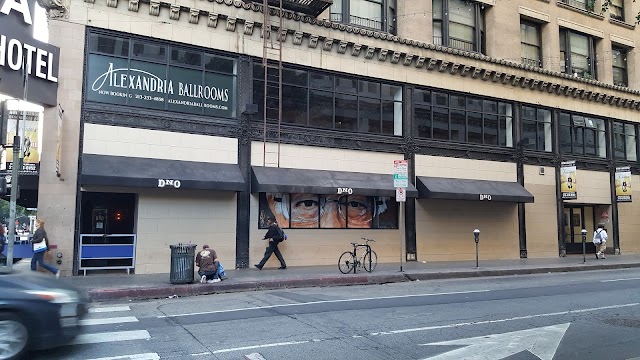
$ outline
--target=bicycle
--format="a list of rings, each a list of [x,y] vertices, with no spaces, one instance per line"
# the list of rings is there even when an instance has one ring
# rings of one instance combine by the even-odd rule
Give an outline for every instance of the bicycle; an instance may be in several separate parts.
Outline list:
[[[368,272],[372,272],[377,265],[377,254],[372,249],[369,244],[376,241],[372,239],[360,238],[366,242],[363,244],[352,242],[353,252],[347,251],[342,254],[339,259],[338,266],[341,273],[346,274],[351,272],[356,273],[358,267],[363,267]],[[358,256],[356,250],[360,247],[365,247],[365,252]]]

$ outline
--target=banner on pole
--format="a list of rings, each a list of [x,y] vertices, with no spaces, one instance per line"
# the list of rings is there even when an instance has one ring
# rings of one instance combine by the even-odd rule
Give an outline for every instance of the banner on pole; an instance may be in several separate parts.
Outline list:
[[[567,162],[562,162],[560,169],[560,176],[562,199],[565,200],[573,200],[577,199],[577,172],[576,168],[575,161],[569,161]]]
[[[629,166],[624,167],[617,167],[615,174],[615,184],[616,202],[632,202],[631,174],[631,170]]]

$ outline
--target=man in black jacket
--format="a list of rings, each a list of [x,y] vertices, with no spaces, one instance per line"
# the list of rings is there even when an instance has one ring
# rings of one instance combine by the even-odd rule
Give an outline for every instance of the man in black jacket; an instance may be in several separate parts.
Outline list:
[[[261,270],[272,254],[275,253],[275,254],[281,265],[278,269],[286,269],[286,264],[284,259],[278,247],[279,242],[283,241],[283,234],[281,230],[273,217],[271,217],[267,220],[268,224],[268,230],[263,239],[263,240],[268,239],[269,243],[268,247],[267,247],[263,258],[259,264],[253,265],[260,270]]]

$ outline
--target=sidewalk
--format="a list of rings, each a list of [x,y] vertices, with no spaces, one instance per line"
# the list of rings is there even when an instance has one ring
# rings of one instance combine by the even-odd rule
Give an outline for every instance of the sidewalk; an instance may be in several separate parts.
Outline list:
[[[248,269],[227,270],[228,280],[212,284],[193,284],[175,285],[169,284],[169,274],[151,274],[129,275],[125,273],[98,274],[90,273],[86,276],[80,276],[65,278],[69,283],[87,292],[93,301],[109,301],[131,299],[147,299],[190,296],[221,293],[303,287],[377,284],[427,280],[528,274],[629,268],[640,267],[640,255],[611,255],[603,260],[597,260],[591,253],[584,265],[582,256],[571,255],[564,258],[480,261],[480,269],[475,269],[475,261],[455,262],[412,262],[403,264],[403,273],[399,272],[399,264],[379,264],[372,274],[362,271],[355,274],[341,274],[335,266],[290,267],[284,270],[266,268],[260,271],[252,267]],[[197,282],[197,273],[194,278]]]

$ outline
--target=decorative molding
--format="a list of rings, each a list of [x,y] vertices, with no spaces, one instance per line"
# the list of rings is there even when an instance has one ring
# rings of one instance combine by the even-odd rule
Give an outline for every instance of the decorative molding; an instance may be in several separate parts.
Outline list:
[[[453,75],[458,74],[459,70],[461,66],[461,64],[457,63],[452,63],[450,68],[449,73]]]
[[[210,13],[209,12],[207,26],[212,28],[216,28],[217,27],[219,15],[218,14]]]
[[[365,59],[371,59],[374,57],[376,49],[375,47],[371,47],[367,46],[365,53]]]
[[[315,49],[317,46],[319,38],[319,36],[315,35],[310,35],[309,40],[309,42],[308,47],[311,48]]]
[[[255,23],[252,21],[245,21],[244,24],[244,29],[243,33],[250,36],[253,35]]]
[[[199,23],[200,11],[197,9],[195,9],[191,8],[189,14],[189,23],[193,24],[197,24]]]
[[[351,55],[357,57],[359,57],[361,50],[363,45],[361,44],[353,44],[352,47]]]
[[[403,61],[403,65],[405,66],[409,66],[413,63],[412,62],[414,55],[408,54],[406,54]]]
[[[467,77],[467,76],[471,71],[472,67],[467,65],[464,65],[460,74],[463,77]]]
[[[338,46],[337,50],[338,54],[343,54],[346,52],[347,48],[347,47],[349,43],[345,41],[340,41],[338,45]]]
[[[418,56],[418,59],[417,57],[415,67],[419,69],[423,67],[425,67],[424,66],[426,59],[426,58],[422,56]]]
[[[304,35],[304,33],[300,31],[295,31],[293,35],[293,39],[292,40],[294,45],[301,45]]]
[[[169,17],[172,21],[173,20],[179,21],[180,16],[181,8],[179,5],[171,5],[170,8]]]
[[[438,71],[442,73],[443,72],[447,71],[447,70],[449,66],[450,62],[446,61],[442,61],[439,66],[438,69]]]
[[[635,28],[635,24],[632,24],[621,21],[615,19],[609,18],[609,23],[624,27],[628,29],[634,30]]]
[[[386,58],[389,51],[388,49],[380,49],[379,53],[378,54],[378,61],[386,61]]]
[[[226,31],[233,32],[236,30],[237,19],[236,18],[228,17],[226,19]]]
[[[107,0],[106,3],[107,7],[117,8],[118,2],[118,0]]]
[[[391,57],[390,62],[393,64],[398,64],[402,53],[398,52],[393,52]]]
[[[86,3],[94,4],[95,2],[95,0],[84,0],[85,4]]]
[[[159,16],[160,10],[160,1],[156,0],[150,0],[149,5],[150,5],[149,10],[149,15],[154,16]]]
[[[501,78],[503,75],[503,73],[501,72],[496,72],[498,71],[494,72],[493,72],[491,76],[491,81],[494,82],[498,82]]]
[[[37,2],[40,6],[46,10],[48,19],[68,19],[69,15],[69,7],[64,0],[37,0]]]
[[[278,41],[282,43],[286,42],[288,34],[288,30],[286,29],[280,29],[278,33]]]
[[[332,50],[334,40],[330,38],[325,38],[323,44],[323,50],[326,51],[331,51],[331,48]]]

